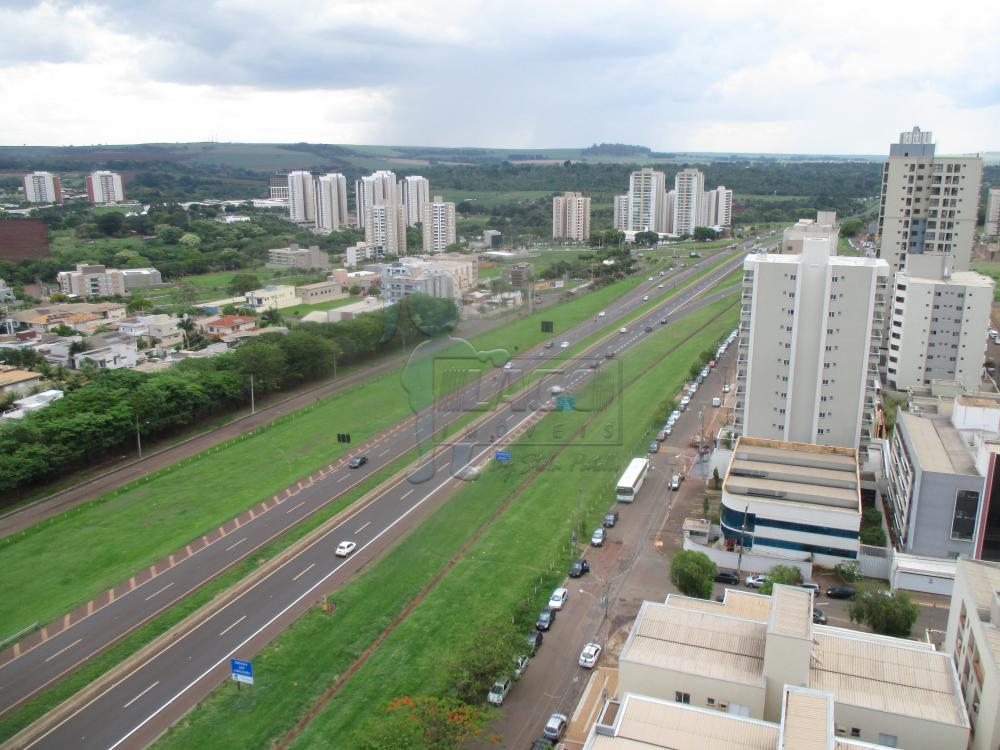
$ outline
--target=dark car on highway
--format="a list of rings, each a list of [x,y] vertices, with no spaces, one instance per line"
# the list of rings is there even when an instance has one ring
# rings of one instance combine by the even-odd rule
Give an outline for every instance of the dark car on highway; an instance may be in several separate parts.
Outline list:
[[[556,611],[549,608],[546,608],[541,611],[535,624],[535,628],[540,631],[548,631],[556,618]]]
[[[837,586],[829,588],[826,593],[827,597],[833,599],[853,599],[857,591],[853,586]]]
[[[735,585],[739,585],[739,577],[735,572],[729,571],[721,571],[714,577],[714,581],[719,583]]]
[[[577,578],[589,572],[590,570],[589,562],[585,559],[579,559],[571,564],[569,572],[569,577]]]
[[[350,469],[354,469],[358,468],[364,465],[368,462],[367,456],[361,456],[351,459],[348,465]]]

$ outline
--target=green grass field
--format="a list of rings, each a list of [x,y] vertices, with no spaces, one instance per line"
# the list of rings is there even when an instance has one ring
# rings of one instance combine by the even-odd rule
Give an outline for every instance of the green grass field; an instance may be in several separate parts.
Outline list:
[[[290,308],[285,308],[280,311],[283,316],[301,317],[311,312],[318,311],[324,311],[340,307],[360,301],[361,297],[351,296],[347,296],[343,298],[310,305],[301,305]]]
[[[563,567],[570,556],[567,542],[579,488],[589,527],[613,500],[613,482],[628,458],[642,451],[651,433],[648,405],[680,386],[697,354],[732,328],[737,316],[731,298],[651,335],[622,359],[625,381],[652,364],[695,329],[703,332],[663,360],[624,393],[624,440],[618,445],[583,446],[578,440],[552,464],[505,511],[319,715],[294,745],[298,747],[352,747],[351,733],[391,697],[402,694],[428,694],[443,689],[441,663],[451,649],[468,639],[480,623],[519,611],[531,614],[564,573]],[[230,684],[220,687],[157,743],[156,748],[229,747],[238,739],[254,746],[268,746],[283,735],[315,697],[362,652],[403,607],[507,497],[526,474],[559,452],[560,445],[530,445],[524,438],[510,447],[516,459],[510,468],[490,467],[475,484],[466,485],[439,511],[376,564],[333,596],[337,609],[332,616],[312,611],[254,659],[262,678],[253,691],[235,692]],[[538,430],[553,428],[556,420],[565,419],[568,433],[588,416],[580,412],[548,416]],[[598,415],[597,424],[617,413],[617,403]],[[728,308],[717,321],[711,319]]]

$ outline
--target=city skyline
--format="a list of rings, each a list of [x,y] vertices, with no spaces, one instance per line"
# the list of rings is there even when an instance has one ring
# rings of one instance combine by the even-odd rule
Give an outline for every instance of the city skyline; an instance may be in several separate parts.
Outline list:
[[[944,14],[927,3],[899,7],[850,3],[824,18],[821,36],[812,9],[799,4],[750,2],[739,5],[667,3],[630,8],[582,5],[568,15],[559,6],[458,4],[413,7],[390,0],[378,5],[306,2],[296,21],[268,4],[143,4],[141,8],[113,0],[26,2],[8,7],[0,37],[0,97],[17,104],[0,115],[3,144],[66,145],[194,141],[339,143],[530,148],[585,146],[597,142],[639,143],[660,151],[715,151],[878,155],[900,122],[917,122],[944,135],[940,151],[951,154],[1000,150],[994,124],[1000,115],[1000,76],[991,65],[991,30],[1000,18],[998,7],[961,1]],[[929,15],[947,44],[932,55],[913,55],[911,41],[924,33]],[[634,19],[641,11],[643,35],[657,43],[637,46]],[[552,87],[570,73],[587,86]]]

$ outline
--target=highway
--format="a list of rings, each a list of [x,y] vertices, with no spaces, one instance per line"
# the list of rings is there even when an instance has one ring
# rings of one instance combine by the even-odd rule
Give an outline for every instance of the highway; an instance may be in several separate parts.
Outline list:
[[[364,563],[380,554],[441,499],[447,485],[458,486],[448,451],[430,457],[434,479],[417,485],[400,476],[373,500],[209,618],[193,628],[54,727],[20,747],[143,747],[227,675],[230,656],[247,658],[322,597],[347,581]],[[103,648],[318,509],[414,446],[414,431],[403,430],[387,435],[367,450],[369,464],[355,471],[342,464],[301,492],[147,582],[54,637],[0,668],[0,706],[10,707]],[[630,334],[610,338],[617,350],[639,341],[647,324],[656,325],[665,312],[671,316],[686,314],[725,294],[717,291],[699,302],[694,299],[741,263],[740,252],[685,291],[629,324]],[[688,267],[683,273],[646,282],[608,307],[606,317],[586,320],[567,332],[554,334],[556,340],[580,341],[644,304],[642,295],[665,295],[696,272]],[[506,403],[477,430],[478,435],[511,433],[538,417],[534,412]],[[472,464],[487,461],[495,447],[487,439],[469,446]],[[538,348],[519,370],[525,374],[561,351]],[[355,540],[359,546],[351,558],[336,558],[333,551],[343,538]],[[479,384],[477,392],[481,397],[491,386]],[[578,370],[576,383],[587,374]]]

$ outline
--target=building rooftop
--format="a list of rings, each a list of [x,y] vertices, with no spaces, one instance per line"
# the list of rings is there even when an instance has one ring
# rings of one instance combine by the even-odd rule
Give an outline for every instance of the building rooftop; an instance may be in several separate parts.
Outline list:
[[[968,558],[960,558],[957,564],[964,573],[972,591],[976,608],[981,612],[990,613],[994,594],[1000,591],[1000,563],[975,560]]]
[[[916,459],[923,471],[969,475],[977,475],[971,455],[958,431],[947,419],[937,419],[915,415],[908,412],[898,411],[897,421],[902,423],[916,455]]]
[[[755,621],[761,623],[767,623],[770,616],[771,604],[771,597],[739,589],[726,589],[722,602],[683,596],[675,594],[668,595],[666,604],[675,607],[731,616]]]
[[[806,639],[811,636],[811,628],[813,603],[812,592],[804,588],[785,586],[776,586],[771,597],[771,608],[768,626],[768,631],[779,635]]]
[[[12,366],[4,365],[0,365],[0,387],[6,387],[41,378],[41,374],[31,371],[21,370]]]
[[[798,689],[785,689],[779,750],[813,750],[829,748],[832,743],[833,701],[829,693]]]

